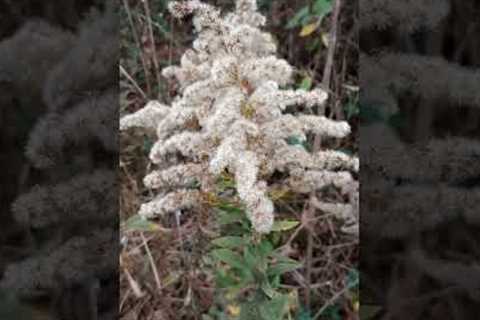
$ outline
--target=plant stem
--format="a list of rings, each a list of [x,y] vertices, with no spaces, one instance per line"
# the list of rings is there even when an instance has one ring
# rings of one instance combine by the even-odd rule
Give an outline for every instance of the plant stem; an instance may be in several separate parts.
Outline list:
[[[150,80],[149,73],[141,45],[138,34],[133,21],[130,7],[128,1],[129,0],[123,0],[123,2],[127,15],[132,33],[134,41],[141,53],[140,56],[141,61],[145,76],[146,83],[148,96],[151,96],[152,90]]]
[[[147,17],[149,35],[152,48],[152,58],[154,65],[155,69],[155,73],[157,81],[157,88],[159,88],[161,84],[162,80],[161,80],[159,64],[156,49],[156,44],[154,36],[150,9],[148,0],[142,0],[144,7],[145,13]]]
[[[119,65],[120,73],[128,79],[146,101],[148,99],[147,94],[142,90],[138,84],[128,72],[124,69],[122,65]]]
[[[330,44],[328,48],[326,64],[325,64],[322,82],[323,89],[329,92],[330,90],[330,80],[333,67],[333,61],[336,44],[336,37],[338,20],[341,4],[341,0],[335,0],[334,5],[332,21],[332,28],[330,32]],[[311,303],[311,284],[313,249],[313,234],[314,230],[311,228],[306,228],[308,232],[307,244],[306,269],[306,285],[307,285],[305,298],[306,300],[306,306],[310,311]],[[309,219],[314,215],[315,208],[312,204],[316,194],[313,191],[310,196],[309,203],[304,207],[304,211]],[[314,153],[320,149],[321,145],[321,137],[316,134],[314,141],[312,153]],[[317,112],[320,115],[324,113],[324,106],[319,106]]]

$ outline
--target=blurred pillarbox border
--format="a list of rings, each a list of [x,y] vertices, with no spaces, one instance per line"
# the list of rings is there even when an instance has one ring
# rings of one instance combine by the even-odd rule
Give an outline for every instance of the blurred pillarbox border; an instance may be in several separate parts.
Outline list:
[[[480,98],[480,26],[478,18],[480,3],[476,1],[438,0],[401,1],[387,0],[360,0],[360,103],[361,125],[360,129],[361,187],[360,241],[361,245],[360,273],[361,281],[361,319],[478,319],[480,282]]]
[[[48,1],[29,0],[11,1],[0,1],[0,289],[0,319],[87,319],[116,319],[118,307],[118,201],[117,174],[118,152],[118,21],[117,6],[111,1],[86,0]]]

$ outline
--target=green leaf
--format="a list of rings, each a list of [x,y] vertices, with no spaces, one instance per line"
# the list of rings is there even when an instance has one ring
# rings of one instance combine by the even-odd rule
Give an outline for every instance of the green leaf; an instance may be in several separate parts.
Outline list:
[[[219,212],[217,216],[217,222],[221,225],[226,225],[241,221],[241,217],[236,216],[225,212]]]
[[[314,5],[313,8],[313,13],[322,17],[328,14],[332,11],[333,7],[332,6],[332,2],[329,0],[317,0]]]
[[[300,145],[302,144],[302,140],[296,136],[291,136],[287,138],[287,143],[290,145]]]
[[[189,187],[189,188],[196,189],[200,189],[201,185],[200,181],[198,179],[194,179],[190,186]]]
[[[307,141],[305,140],[301,140],[299,137],[295,136],[291,136],[286,139],[287,144],[292,145],[297,145],[301,146],[308,151],[310,151],[310,148]]]
[[[358,286],[359,282],[359,274],[357,270],[355,269],[351,269],[347,276],[347,285],[350,289]]]
[[[144,154],[148,155],[150,153],[152,146],[153,148],[154,142],[154,141],[148,137],[145,137],[143,143],[143,150]]]
[[[271,279],[270,280],[272,287],[277,288],[280,286],[281,282],[281,277],[277,275],[278,276],[275,276]]]
[[[234,268],[240,269],[244,269],[246,266],[243,258],[238,254],[229,249],[216,249],[211,252],[212,256],[219,261],[220,261]]]
[[[266,281],[261,285],[261,289],[265,295],[271,299],[275,297],[278,293],[274,290],[268,281]]]
[[[217,206],[217,208],[223,211],[234,214],[240,215],[244,215],[244,210],[233,205],[229,204],[221,204]]]
[[[259,308],[261,319],[269,320],[278,319],[283,319],[283,318],[287,311],[288,301],[288,295],[278,295],[271,300],[262,303]]]
[[[212,241],[213,244],[220,247],[227,248],[235,248],[243,246],[246,242],[243,237],[233,236],[228,236],[224,237],[218,238]]]
[[[157,231],[161,229],[160,226],[152,222],[147,220],[139,215],[134,215],[124,222],[124,228],[129,231]]]
[[[258,262],[258,259],[254,252],[254,249],[250,246],[248,246],[244,248],[243,254],[244,260],[249,268],[250,269],[254,269]]]
[[[321,42],[319,37],[316,37],[312,39],[306,44],[306,49],[310,52],[312,52],[316,50],[320,47]]]
[[[244,268],[245,269],[241,270],[239,277],[240,277],[240,280],[237,286],[238,290],[240,291],[244,289],[248,286],[253,283],[256,283],[254,274],[253,274],[251,270]]]
[[[310,11],[309,6],[304,6],[306,7],[301,8],[289,21],[286,26],[287,29],[292,29],[300,25],[303,19],[310,16]]]
[[[216,183],[219,190],[219,191],[223,192],[227,190],[227,189],[231,189],[235,188],[235,181],[231,179],[223,177],[220,177],[217,181]]]
[[[217,217],[217,222],[221,225],[226,225],[238,222],[243,222],[246,218],[244,211],[240,209],[236,208],[232,206],[221,205],[216,208],[219,209]]]
[[[351,150],[344,148],[339,148],[341,149],[337,149],[337,151],[341,152],[349,156],[353,156],[354,154]]]
[[[258,248],[259,249],[259,253],[263,259],[267,257],[272,253],[274,249],[272,244],[267,240],[263,240],[260,244]]]
[[[216,270],[215,279],[218,286],[218,287],[223,288],[229,288],[237,285],[238,284],[238,280],[234,278],[231,274],[229,274],[223,269],[220,268]]]
[[[313,22],[310,27],[306,30],[303,32],[307,34],[307,35],[314,31],[320,26],[325,16],[326,16],[331,13],[333,9],[332,2],[329,0],[318,0],[314,3],[312,17],[317,17],[317,21],[316,21],[314,26]],[[305,26],[306,22],[302,24]]]
[[[272,277],[277,276],[279,276],[285,273],[290,272],[297,269],[302,268],[303,265],[301,263],[294,261],[296,262],[291,263],[287,262],[281,262],[276,264],[272,266],[268,269],[268,275]]]
[[[312,85],[312,78],[308,76],[303,79],[298,88],[301,89],[303,89],[307,91],[311,89]]]
[[[279,221],[275,221],[272,228],[272,231],[286,231],[294,228],[300,224],[300,222],[295,220],[281,220]]]
[[[270,237],[272,244],[276,247],[280,246],[282,243],[282,234],[280,233],[271,233]]]
[[[256,301],[247,301],[249,302],[245,302],[240,305],[241,309],[240,315],[239,316],[239,320],[265,320],[263,319],[259,319],[258,304]]]
[[[345,112],[347,117],[347,119],[349,119],[354,116],[357,116],[360,112],[359,104],[353,101],[349,101],[344,107]]]

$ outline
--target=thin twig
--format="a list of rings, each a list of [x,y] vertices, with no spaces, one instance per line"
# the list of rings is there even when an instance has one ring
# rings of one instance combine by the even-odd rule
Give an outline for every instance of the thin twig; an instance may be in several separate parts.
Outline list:
[[[339,298],[348,291],[350,287],[349,286],[345,286],[342,290],[338,292],[324,304],[320,310],[313,316],[312,320],[314,320],[318,319],[327,308]]]
[[[333,66],[333,62],[337,40],[337,33],[339,16],[341,5],[341,0],[334,0],[334,6],[330,32],[329,37],[329,43],[326,62],[323,73],[322,84],[323,89],[327,91],[327,92],[331,92],[330,87],[330,82]],[[313,147],[314,152],[320,150],[321,141],[321,137],[318,135],[316,135]],[[317,112],[321,116],[324,112],[324,106],[319,106]]]
[[[172,65],[173,61],[173,52],[174,42],[178,47],[179,45],[176,41],[175,43],[175,38],[172,36],[170,36],[169,40],[169,44],[168,48],[169,52],[169,65]],[[175,26],[173,19],[171,18],[169,19],[170,27],[170,28],[173,34]]]
[[[137,299],[139,299],[145,296],[145,293],[141,290],[140,286],[136,280],[133,277],[129,271],[125,266],[123,269],[123,270],[126,276],[131,289]]]
[[[142,96],[144,99],[148,100],[148,98],[146,94],[141,88],[138,84],[128,72],[124,69],[122,65],[119,65],[120,73],[128,79],[136,89]]]
[[[338,22],[341,5],[341,0],[334,0],[334,6],[332,19],[331,28],[329,35],[329,43],[326,63],[324,69],[322,81],[322,86],[328,91],[330,87],[330,81],[333,67],[333,63],[336,46],[337,40],[337,36]]]
[[[140,57],[142,66],[144,71],[147,89],[148,96],[151,96],[152,91],[151,86],[150,80],[149,73],[143,52],[140,40],[138,34],[137,30],[135,27],[132,16],[130,6],[128,2],[128,0],[123,0],[123,3],[126,11],[134,41],[140,52]]]
[[[123,309],[124,306],[132,291],[129,287],[126,292],[121,299],[119,307],[119,312],[122,313]]]
[[[171,35],[169,42],[168,49],[168,53],[169,57],[168,59],[169,65],[172,65],[173,61],[173,54],[174,42],[175,38],[172,36]],[[174,31],[174,27],[175,27],[174,21],[171,16],[169,19],[170,27],[170,28],[173,34]],[[173,97],[172,96],[172,91],[169,89],[167,89],[168,95],[167,94],[168,100],[169,104],[170,103]],[[178,43],[175,43],[177,47],[179,47]]]
[[[147,253],[154,277],[156,282],[157,288],[159,291],[162,290],[162,286],[161,282],[156,265],[155,263],[146,239],[143,233],[143,232],[140,233],[142,240],[143,244]]]
[[[151,22],[153,27],[157,27],[155,28],[166,38],[177,46],[181,46],[179,40],[174,37],[173,35],[174,31],[172,28],[170,32],[169,32],[160,24],[150,19]],[[139,19],[147,23],[148,23],[148,19],[144,14],[138,13],[138,15]],[[171,29],[173,22],[173,20],[171,20],[170,27]],[[172,63],[168,63],[169,66]]]
[[[152,52],[153,57],[152,57],[155,69],[155,71],[157,82],[157,88],[159,88],[161,84],[161,78],[159,64],[156,49],[156,44],[154,36],[150,9],[148,0],[142,0],[147,18],[148,24],[149,35],[153,53]]]
[[[327,92],[330,91],[330,81],[333,65],[333,61],[335,50],[338,19],[341,5],[341,0],[334,0],[334,10],[332,20],[332,28],[330,32],[330,43],[328,48],[326,64],[324,70],[322,85]],[[306,282],[307,286],[306,295],[306,305],[309,311],[310,310],[311,304],[311,284],[313,247],[313,230],[307,227],[308,234],[306,263]],[[315,197],[315,192],[311,192],[308,204],[304,207],[304,211],[308,217],[312,217],[315,209],[312,203]],[[313,151],[314,152],[318,151],[321,146],[321,139],[320,135],[316,135],[314,140]],[[323,114],[323,106],[319,106],[317,112],[319,115]]]
[[[311,299],[312,283],[311,285],[312,279],[312,269],[313,247],[313,234],[312,236],[313,230],[308,229],[307,227],[308,232],[307,241],[307,252],[306,261],[307,259],[306,268],[306,283],[307,287],[306,296],[306,302],[307,310],[311,310]],[[308,209],[308,212],[311,212],[311,209]]]

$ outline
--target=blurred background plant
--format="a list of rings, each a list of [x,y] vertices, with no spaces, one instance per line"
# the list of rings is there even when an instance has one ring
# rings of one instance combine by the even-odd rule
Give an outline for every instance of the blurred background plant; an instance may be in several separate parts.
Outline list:
[[[143,185],[142,179],[149,166],[147,156],[154,139],[149,132],[135,132],[121,135],[121,212],[123,248],[120,259],[122,276],[120,313],[123,320],[138,319],[249,319],[248,311],[252,298],[257,300],[255,307],[265,319],[358,319],[358,282],[357,271],[358,239],[342,232],[334,216],[319,214],[312,217],[305,213],[306,198],[294,198],[280,192],[277,196],[280,207],[275,232],[260,239],[252,233],[241,207],[228,203],[218,204],[216,216],[206,212],[186,216],[179,214],[153,222],[139,219],[136,214],[142,198],[148,196],[148,191]],[[356,7],[354,2],[342,2],[338,19],[334,19],[335,0],[258,0],[260,11],[267,16],[267,31],[271,32],[279,45],[279,54],[296,67],[296,86],[307,90],[317,86],[324,87],[331,95],[325,111],[330,117],[349,121],[353,129],[351,138],[337,147],[349,153],[357,153],[358,97],[358,55],[356,27]],[[121,21],[120,97],[121,115],[136,111],[152,99],[167,103],[176,95],[176,86],[159,76],[163,67],[178,63],[181,55],[193,40],[191,23],[175,20],[167,12],[168,0],[122,0]],[[234,6],[234,0],[211,0],[206,2],[220,6],[226,11]],[[229,184],[226,178],[218,184],[228,194]],[[275,297],[264,304],[258,302],[261,297]],[[336,41],[332,41],[332,29],[335,29]],[[329,61],[329,51],[334,54]]]

